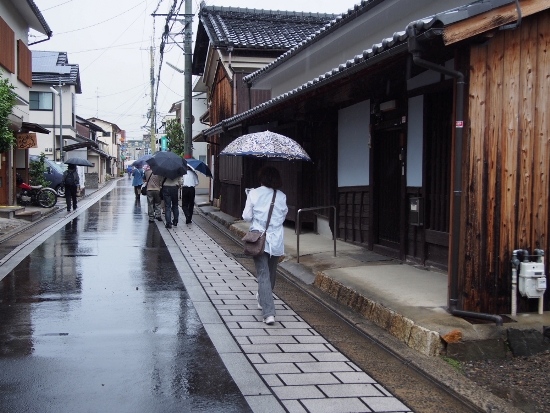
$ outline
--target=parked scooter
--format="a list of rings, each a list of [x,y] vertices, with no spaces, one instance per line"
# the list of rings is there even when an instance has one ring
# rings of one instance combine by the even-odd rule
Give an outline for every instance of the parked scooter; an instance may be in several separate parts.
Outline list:
[[[18,173],[16,179],[17,187],[21,189],[17,194],[17,201],[19,204],[24,206],[29,204],[43,207],[44,208],[50,208],[56,205],[57,201],[57,194],[55,190],[51,188],[43,187],[42,185],[34,186],[28,185]]]

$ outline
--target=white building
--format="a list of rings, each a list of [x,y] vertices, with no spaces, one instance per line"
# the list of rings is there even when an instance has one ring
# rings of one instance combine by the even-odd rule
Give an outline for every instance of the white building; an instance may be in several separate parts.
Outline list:
[[[35,132],[43,130],[29,122],[29,89],[32,85],[31,53],[29,49],[28,36],[29,28],[50,38],[52,32],[38,8],[32,0],[0,0],[0,74],[2,79],[6,79],[15,87],[16,103],[8,120],[8,127],[14,132]],[[0,205],[14,204],[15,186],[15,173],[18,167],[25,171],[28,166],[28,150],[22,146],[21,150],[10,151],[3,154],[0,164]]]
[[[77,138],[75,104],[76,94],[82,93],[79,70],[79,66],[75,64],[69,64],[67,52],[47,51],[32,51],[32,61],[33,67],[32,71],[33,87],[29,94],[30,106],[30,117],[31,121],[53,132],[47,136],[40,137],[37,147],[29,150],[30,155],[38,155],[44,152],[48,158],[57,161],[61,161],[69,156],[77,156],[86,158],[86,152],[74,154],[65,154],[65,147],[81,141]],[[62,133],[63,140],[59,139]]]

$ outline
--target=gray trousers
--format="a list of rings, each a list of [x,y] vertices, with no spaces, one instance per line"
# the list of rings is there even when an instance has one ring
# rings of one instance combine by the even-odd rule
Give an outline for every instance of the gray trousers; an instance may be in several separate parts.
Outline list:
[[[160,190],[148,190],[147,193],[148,208],[148,212],[149,220],[153,220],[156,218],[161,218],[162,215],[161,208]]]
[[[276,271],[279,258],[278,256],[270,256],[265,252],[258,256],[254,257],[254,261],[256,269],[257,276],[259,301],[262,308],[263,318],[276,315],[274,301],[272,292],[274,288],[276,279]]]

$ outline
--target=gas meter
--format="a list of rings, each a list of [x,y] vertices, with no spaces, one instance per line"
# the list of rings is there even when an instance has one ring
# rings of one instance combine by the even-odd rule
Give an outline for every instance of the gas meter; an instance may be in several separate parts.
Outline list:
[[[544,273],[544,263],[530,262],[520,262],[519,279],[519,291],[522,296],[530,298],[538,298],[542,297],[546,289],[546,277]]]

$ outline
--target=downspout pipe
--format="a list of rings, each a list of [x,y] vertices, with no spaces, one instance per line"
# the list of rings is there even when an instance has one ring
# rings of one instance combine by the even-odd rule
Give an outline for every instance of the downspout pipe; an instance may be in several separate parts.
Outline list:
[[[450,76],[456,79],[455,113],[455,129],[454,158],[455,169],[453,187],[454,187],[453,200],[453,214],[451,218],[452,236],[451,243],[452,247],[451,258],[451,264],[449,296],[449,312],[454,316],[475,318],[493,321],[499,326],[503,325],[502,317],[496,315],[474,312],[459,310],[456,308],[458,303],[458,280],[459,258],[460,230],[462,190],[462,154],[463,140],[464,110],[465,78],[462,72],[450,69],[444,66],[422,59],[421,54],[424,49],[421,39],[417,35],[416,23],[412,23],[407,27],[408,39],[408,47],[409,51],[412,55],[414,63],[419,66],[440,73]],[[438,32],[426,32],[422,34],[422,39],[428,39],[434,36]]]

